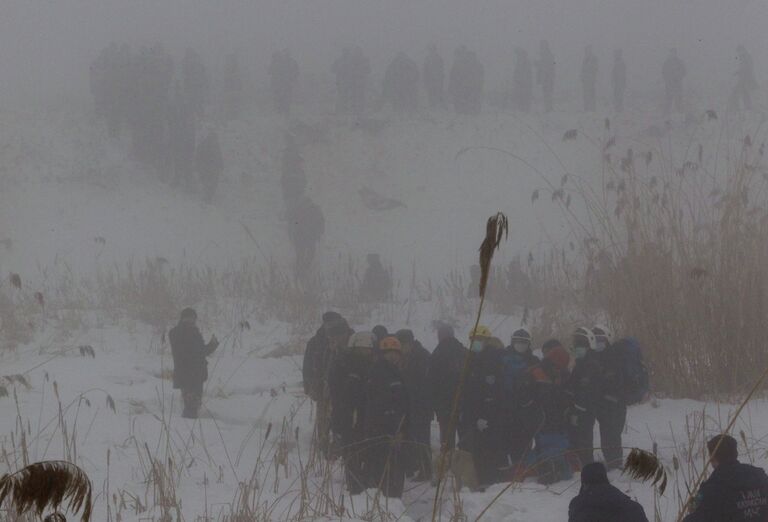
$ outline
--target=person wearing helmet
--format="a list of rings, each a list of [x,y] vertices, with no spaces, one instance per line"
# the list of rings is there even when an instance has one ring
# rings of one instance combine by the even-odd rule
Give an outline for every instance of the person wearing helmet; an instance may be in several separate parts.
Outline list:
[[[579,327],[573,332],[571,344],[571,354],[575,361],[569,384],[569,390],[573,403],[569,411],[570,437],[571,447],[581,466],[594,462],[593,447],[593,431],[595,420],[595,415],[602,389],[602,373],[603,369],[598,355],[595,350],[596,346],[596,338],[592,330],[587,327]]]
[[[330,372],[329,383],[331,402],[331,427],[335,437],[339,442],[345,468],[346,483],[349,493],[353,495],[361,493],[370,485],[365,469],[365,452],[362,447],[365,436],[363,429],[366,404],[366,385],[374,359],[375,335],[371,332],[357,332],[350,337],[347,347],[337,357]]]
[[[457,388],[467,354],[467,349],[455,336],[453,327],[441,322],[437,327],[438,344],[430,355],[428,377],[431,401],[439,426],[441,447],[445,446],[449,450],[454,449],[456,441],[456,426],[451,426],[451,416]]]
[[[207,357],[211,355],[219,345],[215,335],[211,337],[210,341],[206,344],[197,326],[197,312],[191,308],[185,308],[181,313],[179,322],[169,333],[169,337],[174,365],[173,374],[173,388],[181,390],[184,406],[182,418],[197,419],[202,400],[204,382],[208,379]]]
[[[372,486],[378,486],[386,497],[402,497],[405,475],[404,470],[402,441],[407,439],[409,431],[410,407],[409,395],[402,373],[403,364],[402,347],[396,336],[389,336],[381,340],[379,348],[381,355],[371,367],[365,389],[366,406],[363,422],[365,439],[367,475]]]
[[[459,429],[460,437],[459,448],[472,454],[477,474],[477,479],[482,487],[503,481],[503,471],[508,465],[506,456],[507,450],[505,414],[504,401],[503,343],[492,336],[489,329],[481,326],[474,330],[470,339],[472,353],[461,403]]]
[[[620,467],[623,463],[622,434],[626,422],[627,406],[625,399],[624,371],[620,353],[613,346],[613,336],[611,330],[604,326],[596,326],[591,329],[595,335],[595,351],[602,368],[600,394],[596,403],[594,414],[599,426],[602,451],[608,470]]]
[[[544,344],[548,347],[542,350],[544,356],[541,363],[530,370],[535,383],[535,393],[536,401],[543,413],[543,420],[535,435],[535,447],[536,469],[539,483],[547,485],[563,480],[568,480],[572,477],[571,469],[566,457],[569,447],[567,417],[570,400],[566,390],[569,375],[568,368],[570,361],[569,352],[556,340],[551,340]]]
[[[431,460],[431,433],[432,407],[430,399],[428,375],[430,354],[414,336],[413,332],[408,329],[401,329],[395,335],[400,342],[403,350],[403,375],[410,400],[410,416],[409,445],[406,452],[408,456],[406,470],[406,475],[420,482],[431,480],[432,471]]]
[[[530,370],[541,362],[532,352],[532,336],[526,328],[520,328],[512,334],[510,345],[504,351],[503,360],[505,420],[507,424],[508,457],[513,466],[517,470],[514,474],[519,475],[520,468],[524,467],[521,461],[530,452],[534,435],[541,423],[542,415],[534,396],[534,384]]]

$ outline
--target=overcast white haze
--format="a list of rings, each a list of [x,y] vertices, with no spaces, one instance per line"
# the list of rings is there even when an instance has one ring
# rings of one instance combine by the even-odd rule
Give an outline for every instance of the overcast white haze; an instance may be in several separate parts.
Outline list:
[[[493,259],[496,268],[482,322],[505,344],[520,325],[533,330],[536,353],[546,339],[559,335],[566,345],[574,326],[603,321],[621,325],[616,338],[641,334],[586,287],[601,254],[631,255],[628,234],[606,230],[612,214],[620,224],[625,156],[637,163],[638,178],[654,189],[658,176],[692,198],[678,222],[706,229],[715,196],[727,188],[732,167],[765,141],[768,104],[768,3],[764,0],[0,0],[0,475],[40,460],[71,460],[91,477],[96,497],[94,519],[110,522],[150,520],[222,521],[337,519],[321,497],[327,490],[346,520],[431,520],[434,484],[407,480],[403,497],[377,507],[375,488],[346,499],[343,464],[308,466],[317,411],[302,386],[303,353],[327,310],[339,311],[358,333],[383,323],[392,332],[408,327],[430,353],[436,345],[435,323],[450,322],[465,345],[480,302],[470,276],[489,216],[502,211],[509,219],[509,236]],[[653,399],[629,408],[623,445],[656,449],[668,470],[676,457],[701,462],[703,436],[716,433],[735,406],[718,398],[739,396],[743,391],[677,387],[672,379],[652,387]],[[569,500],[579,491],[579,474],[546,487],[532,478],[493,501],[506,483],[461,493],[466,519],[473,520],[490,504],[483,520],[527,522],[566,520]],[[181,418],[182,396],[172,386],[173,364],[168,335],[184,307],[194,307],[205,340],[215,333],[222,345],[210,356],[199,420]],[[424,81],[419,79],[417,106],[398,112],[381,91],[386,69],[401,51],[421,68],[433,44],[445,62],[446,104],[429,108]],[[547,40],[555,59],[553,110],[545,111],[542,90],[534,79],[530,111],[519,110],[510,96],[516,48],[524,48],[535,68],[541,40]],[[460,45],[476,53],[485,70],[481,110],[458,115],[448,94],[448,73]],[[675,521],[681,492],[692,482],[689,468],[671,476],[667,494],[613,470],[609,479],[662,521]],[[356,45],[371,62],[364,109],[338,97],[333,62]],[[299,70],[288,115],[276,110],[269,70],[274,53],[287,49]],[[768,401],[752,401],[736,427],[750,443],[750,461],[765,466]],[[188,49],[198,52],[211,86],[205,101],[189,103],[181,74]],[[681,106],[666,106],[662,65],[673,48],[685,64]],[[742,44],[755,63],[751,108],[733,102]],[[580,72],[587,45],[598,57],[595,111],[584,110]],[[623,111],[615,110],[610,65],[620,48],[628,69]],[[133,69],[147,76],[105,80],[104,55],[119,63],[119,49],[129,49]],[[368,254],[379,254],[387,289],[373,296],[364,277]],[[669,374],[664,344],[643,338],[652,376]],[[245,516],[238,490],[252,476],[258,484],[253,512]],[[710,274],[709,246],[690,250],[693,274]],[[176,491],[161,498],[150,460],[174,477],[161,485]],[[160,56],[173,58],[173,76],[157,73]],[[448,521],[459,505],[446,495],[441,514]],[[714,364],[677,360],[680,372]],[[748,203],[765,210],[765,187]],[[439,450],[437,421],[431,430],[432,452]],[[109,123],[113,107],[121,120],[115,133]],[[654,323],[639,318],[636,327],[655,332]],[[765,173],[761,149],[752,171]],[[733,369],[733,382],[752,379]],[[685,175],[702,172],[700,186]],[[240,74],[229,72],[236,54]]]

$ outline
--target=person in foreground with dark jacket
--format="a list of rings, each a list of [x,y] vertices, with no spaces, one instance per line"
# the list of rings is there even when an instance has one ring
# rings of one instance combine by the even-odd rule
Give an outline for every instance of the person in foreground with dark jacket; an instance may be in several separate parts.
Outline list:
[[[605,466],[601,463],[592,463],[584,466],[581,473],[581,488],[579,494],[571,500],[569,507],[569,522],[649,522],[642,506],[609,483]]]
[[[206,358],[213,353],[219,344],[215,336],[206,344],[196,324],[198,314],[191,308],[185,308],[181,313],[180,321],[169,333],[169,337],[174,365],[173,380],[174,389],[181,389],[184,406],[182,418],[197,419],[203,396],[203,386],[208,377],[207,362]]]
[[[431,426],[433,411],[431,403],[428,379],[429,361],[430,354],[416,338],[410,329],[403,329],[396,332],[396,337],[401,343],[403,358],[403,376],[408,392],[410,403],[409,441],[407,454],[406,471],[407,476],[419,482],[429,481],[432,475]]]
[[[691,506],[691,511],[682,522],[739,522],[768,520],[768,477],[763,469],[739,462],[738,457],[737,441],[726,433],[710,439],[706,445],[712,458],[713,471],[708,479],[703,482]]]
[[[444,444],[449,449],[454,449],[456,441],[456,426],[449,427],[454,399],[467,351],[460,341],[456,339],[453,327],[447,324],[441,323],[437,328],[438,345],[430,355],[428,375],[432,405],[439,424],[441,448]]]
[[[331,400],[331,424],[334,435],[339,440],[344,463],[347,488],[351,495],[359,494],[369,486],[370,481],[367,475],[364,433],[366,402],[366,388],[374,358],[375,335],[370,332],[359,332],[352,335],[347,346],[338,356],[334,362],[329,375],[329,384]]]
[[[384,497],[402,497],[405,476],[402,446],[403,440],[407,440],[409,428],[409,394],[402,375],[403,362],[401,345],[396,337],[390,336],[382,340],[379,347],[381,355],[370,369],[365,389],[366,403],[363,425],[363,429],[366,441],[366,464],[371,487],[379,487]]]

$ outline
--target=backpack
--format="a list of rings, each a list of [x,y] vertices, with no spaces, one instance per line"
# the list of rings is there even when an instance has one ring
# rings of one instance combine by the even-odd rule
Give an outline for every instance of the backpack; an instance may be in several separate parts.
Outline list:
[[[616,351],[618,360],[621,367],[621,372],[624,384],[624,400],[627,405],[631,405],[638,404],[644,401],[650,391],[649,384],[649,376],[648,371],[643,361],[642,348],[638,340],[632,337],[627,337],[617,341],[613,346]]]

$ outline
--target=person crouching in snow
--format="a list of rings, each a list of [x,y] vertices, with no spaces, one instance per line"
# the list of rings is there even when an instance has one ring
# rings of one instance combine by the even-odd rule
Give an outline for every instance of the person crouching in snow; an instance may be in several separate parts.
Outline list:
[[[202,402],[203,386],[208,377],[207,362],[206,358],[212,354],[219,344],[214,334],[206,345],[196,324],[197,314],[192,308],[185,308],[181,313],[180,321],[169,333],[169,337],[174,365],[173,381],[174,389],[181,389],[184,406],[182,418],[194,419],[198,417],[198,412]]]
[[[378,486],[386,497],[402,497],[405,475],[402,442],[407,439],[409,423],[409,396],[402,374],[402,347],[397,338],[391,336],[383,339],[379,347],[382,356],[376,361],[371,369],[366,387],[366,409],[364,417],[364,431],[366,439],[366,461],[372,486]]]

